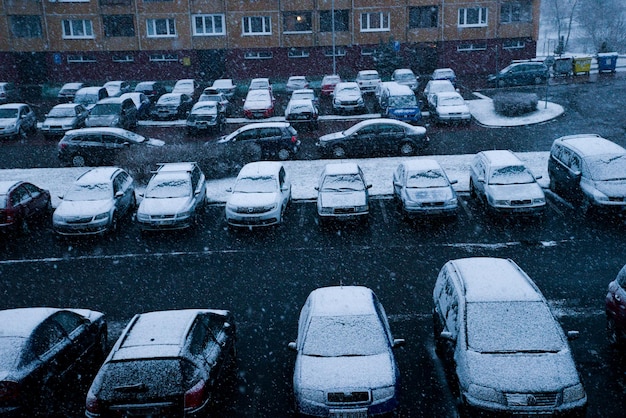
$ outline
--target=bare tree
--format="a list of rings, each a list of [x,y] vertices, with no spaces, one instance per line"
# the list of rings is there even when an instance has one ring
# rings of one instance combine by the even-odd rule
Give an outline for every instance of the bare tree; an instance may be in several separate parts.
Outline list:
[[[595,47],[599,50],[626,51],[626,2],[623,0],[580,0],[580,5],[576,19],[592,40]]]
[[[546,13],[548,21],[556,28],[559,41],[563,40],[563,42],[555,53],[562,53],[567,48],[577,7],[578,7],[579,0],[547,0],[542,3],[542,10]]]

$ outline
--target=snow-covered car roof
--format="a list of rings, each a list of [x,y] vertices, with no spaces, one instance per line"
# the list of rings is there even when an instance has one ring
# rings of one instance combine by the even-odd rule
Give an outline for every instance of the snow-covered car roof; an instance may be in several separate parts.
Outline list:
[[[357,78],[364,77],[371,77],[375,76],[378,77],[379,75],[378,71],[376,70],[362,70],[358,72],[357,77]]]
[[[404,84],[400,84],[396,82],[385,82],[384,87],[387,88],[391,95],[399,96],[402,95],[414,95],[414,93],[412,89],[408,86]]]
[[[311,308],[318,316],[337,316],[360,315],[376,315],[376,311],[373,304],[374,295],[371,289],[361,286],[334,286],[315,289],[310,293],[309,298],[311,302]]]
[[[482,151],[482,153],[490,162],[493,168],[499,167],[514,166],[519,166],[523,165],[520,159],[512,152],[508,150],[489,150],[485,151]]]
[[[432,76],[435,80],[438,77],[455,76],[455,71],[450,68],[441,68],[433,70],[433,74]]]
[[[347,162],[342,163],[331,163],[326,165],[323,172],[327,175],[354,174],[359,174],[359,167],[357,163]]]
[[[113,175],[122,169],[116,167],[96,167],[86,172],[77,179],[75,183],[78,184],[88,184],[105,183],[110,181]]]
[[[235,87],[233,83],[232,79],[218,79],[213,82],[212,87],[215,88],[230,88]]]
[[[194,104],[191,110],[191,113],[214,114],[217,113],[217,102],[211,101],[202,101],[195,104]]]
[[[20,180],[2,180],[4,181],[0,181],[0,195],[4,195],[8,193],[8,191],[12,188],[18,183],[20,183]]]
[[[16,110],[27,105],[24,103],[6,103],[8,104],[4,104],[0,105],[0,109],[14,109]]]
[[[53,107],[52,109],[64,109],[66,108],[73,109],[77,106],[83,106],[79,103],[61,103],[63,104],[58,104]]]
[[[390,124],[400,126],[406,129],[410,129],[419,131],[423,130],[424,134],[426,131],[425,127],[418,126],[414,126],[402,121],[386,118],[376,118],[374,119],[367,119],[359,122],[346,130],[351,132],[355,130],[359,129],[365,126],[384,123],[385,124]]]
[[[414,72],[410,69],[397,69],[393,71],[395,75],[414,75]]]
[[[60,90],[76,90],[84,86],[84,83],[80,82],[69,82],[71,83],[66,83],[62,86]]]
[[[157,102],[157,104],[161,104],[170,103],[180,102],[182,94],[188,95],[187,93],[181,92],[173,92],[171,93],[166,93],[160,96],[160,97]]]
[[[0,310],[0,324],[2,324],[0,334],[3,337],[28,337],[32,332],[36,326],[51,315],[57,312],[65,309],[61,308],[43,307],[32,307],[30,308],[20,308]],[[91,317],[91,313],[96,311],[76,309],[66,309],[86,317]]]
[[[436,160],[432,159],[410,159],[403,162],[405,167],[408,172],[414,172],[418,171],[419,172],[424,171],[441,169],[440,164]]]
[[[126,130],[122,128],[112,127],[89,127],[71,130],[66,132],[66,136],[71,136],[83,134],[103,133],[107,133],[115,135],[122,136],[126,138],[132,142],[139,143],[143,142],[147,140],[147,138],[133,132]]]
[[[436,91],[455,91],[455,89],[450,80],[446,79],[439,79],[435,80],[432,80],[428,81],[426,88],[432,93]]]
[[[311,99],[301,98],[303,99],[291,99],[288,104],[285,110],[286,113],[291,113],[293,110],[298,109],[306,111],[312,110],[316,109]]]
[[[169,172],[189,172],[193,170],[197,163],[191,162],[176,162],[174,163],[160,163],[157,171],[160,173]]]
[[[617,154],[619,155],[626,154],[626,149],[615,143],[595,134],[581,134],[577,135],[571,135],[558,138],[556,141],[565,142],[573,148],[577,150],[582,154],[587,155],[613,155]]]
[[[443,99],[447,98],[456,97],[461,98],[464,102],[464,100],[460,94],[461,93],[459,93],[455,91],[444,91],[440,92],[434,93],[439,99]]]
[[[271,161],[259,161],[246,164],[240,171],[237,178],[252,176],[271,176],[278,175],[278,173],[283,164],[279,162]]]

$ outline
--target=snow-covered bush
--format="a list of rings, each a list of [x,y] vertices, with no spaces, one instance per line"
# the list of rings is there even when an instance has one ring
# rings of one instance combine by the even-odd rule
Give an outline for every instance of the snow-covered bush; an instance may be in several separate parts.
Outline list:
[[[538,96],[534,93],[520,93],[515,92],[511,93],[501,93],[494,96],[493,100],[495,112],[502,115],[511,117],[518,116],[535,111],[537,109],[538,101]]]

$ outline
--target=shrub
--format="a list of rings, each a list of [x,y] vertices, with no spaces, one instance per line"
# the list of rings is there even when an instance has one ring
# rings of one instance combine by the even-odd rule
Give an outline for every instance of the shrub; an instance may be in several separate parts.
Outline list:
[[[495,112],[502,115],[511,117],[518,116],[532,112],[537,109],[538,101],[538,96],[534,93],[500,93],[493,97]]]

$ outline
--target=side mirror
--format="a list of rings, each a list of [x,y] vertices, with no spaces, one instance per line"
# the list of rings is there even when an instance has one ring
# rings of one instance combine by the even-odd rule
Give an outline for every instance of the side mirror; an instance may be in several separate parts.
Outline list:
[[[297,351],[297,347],[296,342],[290,342],[289,344],[288,342],[288,347],[290,350]]]
[[[119,192],[116,192],[114,196],[115,198],[119,198],[123,196],[125,194],[121,191],[117,191]]]
[[[539,175],[534,178],[537,180],[542,179],[542,175]]]
[[[62,200],[63,200],[64,196],[62,195],[58,195],[58,198]]]
[[[458,180],[456,179],[452,179],[454,180],[450,180],[450,184],[453,185],[458,183]]]
[[[316,186],[313,188],[317,191],[319,191],[319,187],[317,186]]]
[[[368,189],[372,188],[372,184],[368,184],[366,187],[366,189]]]
[[[400,347],[400,346],[404,346],[406,341],[404,340],[406,339],[394,339],[393,342],[393,348]]]
[[[485,182],[485,178],[481,176],[482,177],[478,177],[477,181],[481,183],[484,183]]]
[[[567,339],[571,341],[571,340],[575,340],[575,339],[579,338],[580,333],[578,332],[580,331],[568,331],[567,334]]]
[[[227,188],[225,191],[229,193],[233,192],[232,191],[232,188]]]
[[[456,340],[457,339],[453,337],[452,333],[447,331],[443,331],[440,335],[441,338],[451,342],[455,342]]]

